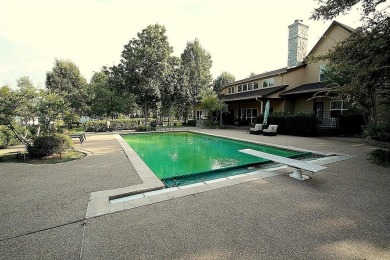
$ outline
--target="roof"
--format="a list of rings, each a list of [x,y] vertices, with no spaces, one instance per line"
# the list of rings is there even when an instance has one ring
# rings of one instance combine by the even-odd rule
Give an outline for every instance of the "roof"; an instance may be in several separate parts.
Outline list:
[[[292,89],[280,93],[280,96],[284,96],[302,94],[309,93],[313,93],[326,89],[326,86],[324,82],[315,82],[313,83],[309,83],[300,85]]]
[[[352,28],[339,22],[335,21],[333,21],[326,31],[323,34],[311,50],[308,54],[307,54],[305,59],[316,49],[321,42],[322,42],[323,38],[326,38],[326,36],[336,25],[339,26],[350,33],[352,33],[355,29]]]
[[[254,76],[237,81],[231,83],[225,86],[224,87],[224,88],[242,83],[250,82],[256,80],[264,78],[275,75],[278,75],[282,73],[286,73],[287,71],[287,67],[285,67],[283,68],[267,72],[260,74],[258,74]]]
[[[222,101],[226,101],[243,100],[259,98],[266,97],[278,91],[285,89],[288,85],[284,85],[280,86],[264,88],[258,90],[243,92],[233,94],[221,95],[219,97]]]

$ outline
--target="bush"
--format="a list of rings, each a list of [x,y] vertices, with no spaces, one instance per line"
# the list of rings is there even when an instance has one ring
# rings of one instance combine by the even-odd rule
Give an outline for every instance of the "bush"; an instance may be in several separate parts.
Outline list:
[[[339,116],[339,122],[338,133],[342,135],[348,135],[361,134],[362,132],[362,127],[360,126],[364,125],[364,118],[362,114],[343,114]]]
[[[283,134],[301,136],[316,136],[317,132],[316,126],[317,120],[315,115],[311,113],[310,114],[304,113],[298,113],[294,114],[288,113],[273,113],[268,116],[267,122],[267,126],[272,124],[273,125],[278,125],[278,133]],[[261,123],[263,122],[262,117],[257,118],[257,122]]]
[[[69,136],[58,134],[53,134],[55,135],[50,135],[40,136],[35,138],[32,146],[28,147],[28,152],[30,157],[33,158],[41,158],[47,156],[49,156],[55,154],[60,154],[60,155],[67,149],[71,148],[72,146],[72,142]]]
[[[19,142],[19,141],[15,136],[15,135],[8,127],[0,125],[0,148],[5,148],[9,146],[18,144]]]
[[[103,132],[117,130],[131,130],[135,129],[138,123],[138,120],[134,119],[115,119],[111,120],[107,120],[89,121],[84,123],[83,126],[85,131],[88,132]],[[108,128],[107,123],[107,121],[110,121],[110,128]]]
[[[183,122],[182,125],[185,126],[185,125],[192,126],[196,126],[196,120],[188,120],[188,122],[187,123]]]
[[[390,150],[378,149],[376,149],[370,153],[370,160],[374,162],[375,164],[380,165],[387,167],[390,166]]]
[[[139,132],[143,132],[148,130],[147,127],[148,126],[143,125],[139,125],[136,127],[136,131]]]
[[[364,132],[364,135],[367,136],[376,141],[383,142],[390,142],[390,124],[382,124],[375,127],[367,127]]]

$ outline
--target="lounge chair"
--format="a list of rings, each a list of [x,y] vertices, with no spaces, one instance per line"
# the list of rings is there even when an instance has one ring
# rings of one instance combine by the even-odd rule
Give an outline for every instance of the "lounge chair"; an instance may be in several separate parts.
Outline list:
[[[277,135],[277,131],[278,125],[269,125],[267,129],[265,129],[261,132],[263,132],[263,135],[268,136],[272,136]]]
[[[254,128],[250,128],[249,132],[250,134],[259,135],[262,131],[263,125],[261,124],[255,124],[255,127]]]

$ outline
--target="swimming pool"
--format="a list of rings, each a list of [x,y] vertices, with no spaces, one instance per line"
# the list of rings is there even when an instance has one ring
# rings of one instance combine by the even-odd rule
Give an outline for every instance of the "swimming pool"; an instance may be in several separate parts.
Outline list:
[[[179,179],[181,183],[186,179],[191,183],[195,182],[199,179],[212,179],[222,175],[230,175],[239,174],[243,172],[248,172],[248,167],[258,165],[270,161],[238,152],[239,150],[248,148],[289,158],[307,155],[311,153],[288,150],[241,141],[190,132],[167,132],[165,133],[149,133],[121,135],[124,140],[135,150],[139,157],[143,160],[159,179],[163,181],[167,186],[176,186]]]

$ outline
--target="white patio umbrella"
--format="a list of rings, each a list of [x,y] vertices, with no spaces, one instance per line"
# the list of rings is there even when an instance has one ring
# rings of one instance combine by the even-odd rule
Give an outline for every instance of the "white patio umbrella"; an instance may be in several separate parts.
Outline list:
[[[267,119],[269,114],[270,104],[269,100],[267,100],[267,102],[265,106],[264,113],[263,126],[266,126],[267,123]]]

